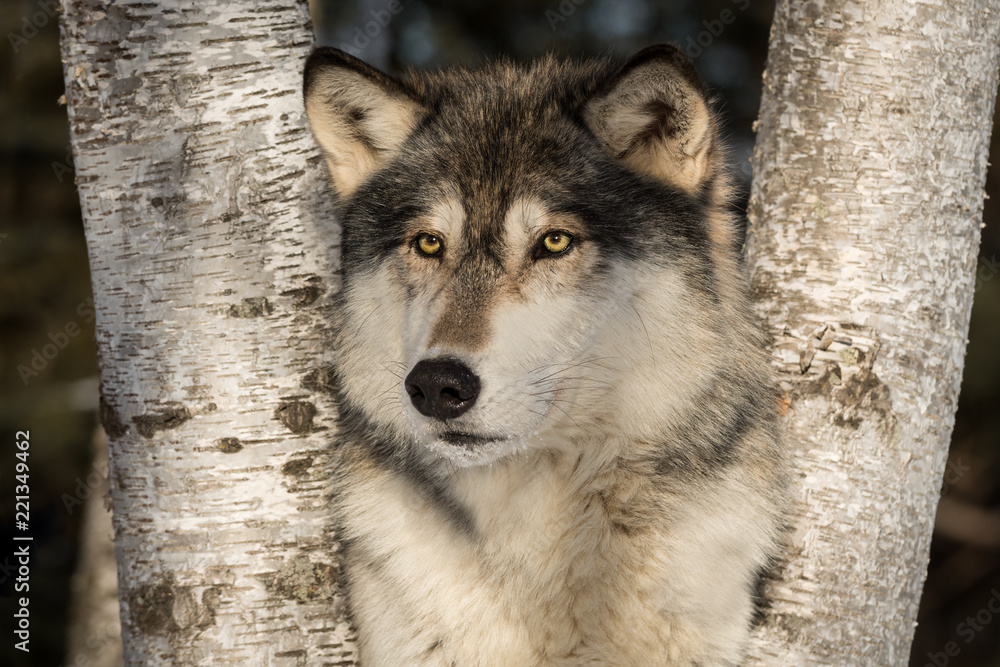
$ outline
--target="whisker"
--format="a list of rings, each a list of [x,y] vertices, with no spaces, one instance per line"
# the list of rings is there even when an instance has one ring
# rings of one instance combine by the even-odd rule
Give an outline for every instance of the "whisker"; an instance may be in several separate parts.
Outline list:
[[[651,341],[648,330],[645,325],[641,315],[633,303],[632,308],[636,314],[643,329],[649,346],[650,354],[654,367],[657,367],[657,360]]]
[[[384,364],[381,364],[384,370],[396,377],[400,380],[402,381],[404,379],[403,375],[391,369]]]
[[[374,305],[371,311],[365,316],[357,327],[358,330],[362,329],[367,320],[379,310],[380,305],[378,302],[374,302]]]
[[[543,377],[538,379],[538,381],[543,381],[557,376],[560,374],[579,367],[593,364],[610,359],[615,359],[619,357],[603,357],[597,358],[585,359],[575,363],[565,364],[553,364],[537,367],[532,373],[557,366],[564,366],[559,370],[557,370]]]

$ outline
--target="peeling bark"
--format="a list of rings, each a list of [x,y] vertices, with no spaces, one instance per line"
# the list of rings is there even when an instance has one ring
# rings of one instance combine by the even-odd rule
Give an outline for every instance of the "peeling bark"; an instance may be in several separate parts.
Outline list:
[[[934,516],[957,404],[973,291],[990,133],[1000,60],[1000,1],[779,0],[772,31],[755,154],[747,253],[758,311],[774,341],[774,361],[782,380],[789,433],[798,472],[798,505],[787,563],[770,589],[772,608],[754,638],[749,665],[905,665],[925,575]]]
[[[336,290],[337,238],[321,160],[306,126],[301,101],[301,64],[313,41],[305,2],[271,3],[225,0],[109,4],[95,0],[64,0],[62,21],[65,76],[76,169],[93,275],[102,386],[102,416],[108,433],[125,662],[131,665],[354,665],[353,632],[344,611],[337,546],[328,523],[328,480],[335,411],[329,395],[303,380],[322,369],[331,294]]]

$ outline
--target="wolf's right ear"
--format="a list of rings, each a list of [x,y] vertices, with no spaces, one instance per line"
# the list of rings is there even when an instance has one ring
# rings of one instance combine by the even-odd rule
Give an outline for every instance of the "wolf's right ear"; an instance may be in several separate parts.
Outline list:
[[[339,49],[320,47],[313,50],[306,62],[304,73],[304,93],[306,112],[312,131],[326,158],[335,189],[341,197],[348,197],[377,169],[384,165],[406,140],[424,115],[424,108],[414,93],[400,82]]]
[[[633,56],[583,108],[583,119],[589,128],[614,156],[635,170],[691,193],[697,192],[711,177],[716,166],[713,157],[718,153],[715,120],[700,80],[693,66],[679,48],[669,45],[658,45],[644,49]]]

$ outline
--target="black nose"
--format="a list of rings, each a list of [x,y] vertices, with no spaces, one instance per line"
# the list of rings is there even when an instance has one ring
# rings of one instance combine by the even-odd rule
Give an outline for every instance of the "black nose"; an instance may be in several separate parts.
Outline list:
[[[419,361],[404,381],[404,386],[415,408],[423,415],[445,420],[460,416],[471,408],[479,395],[480,384],[478,377],[467,366],[454,359],[443,358]]]

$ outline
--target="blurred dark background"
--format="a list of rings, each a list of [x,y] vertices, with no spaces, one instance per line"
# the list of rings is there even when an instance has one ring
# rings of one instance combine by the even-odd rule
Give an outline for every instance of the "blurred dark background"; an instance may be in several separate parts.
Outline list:
[[[32,650],[28,655],[13,651],[10,629],[13,591],[12,548],[0,549],[0,613],[5,619],[0,664],[73,665],[66,659],[71,577],[77,562],[82,498],[100,472],[92,458],[96,424],[97,373],[86,249],[75,188],[65,108],[59,105],[63,84],[54,4],[36,0],[4,0],[0,7],[0,241],[0,511],[3,544],[12,545],[14,437],[17,430],[31,429],[31,519],[35,538],[31,588]],[[314,0],[312,10],[320,42],[343,48],[388,71],[406,67],[474,66],[503,53],[524,61],[549,51],[579,57],[616,53],[625,55],[656,42],[680,43],[718,97],[744,198],[751,174],[749,160],[773,6],[773,0],[599,0],[501,1]],[[963,667],[1000,666],[1000,618],[982,625],[989,600],[1000,597],[1000,262],[1000,179],[995,168],[989,175],[982,245],[964,381],[910,666],[924,667],[953,640],[962,650],[946,664]],[[970,618],[981,625],[967,644],[963,625]],[[993,139],[992,156],[1000,155],[1000,141]]]

